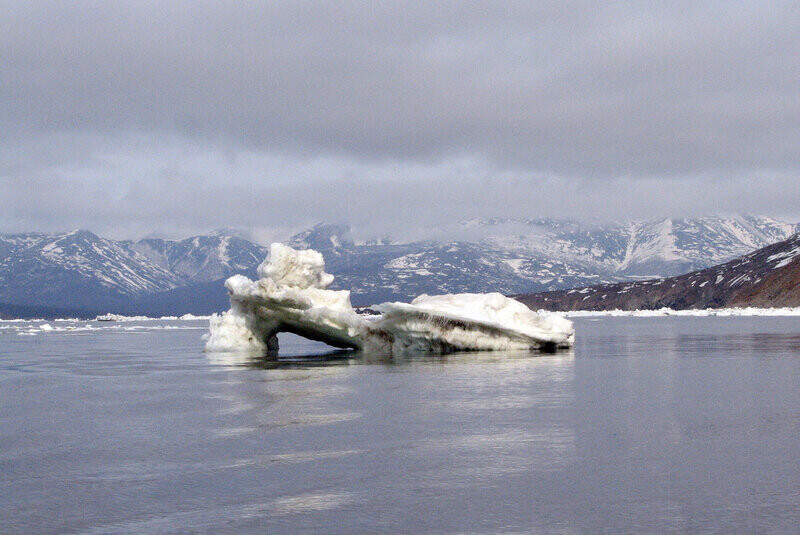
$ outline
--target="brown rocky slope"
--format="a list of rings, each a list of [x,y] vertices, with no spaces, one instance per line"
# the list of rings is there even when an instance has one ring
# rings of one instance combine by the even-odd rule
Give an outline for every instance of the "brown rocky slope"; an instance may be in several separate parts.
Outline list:
[[[787,240],[768,246],[724,264],[670,278],[611,284],[557,291],[513,296],[531,308],[562,311],[577,310],[614,310],[657,309],[665,307],[675,309],[695,309],[733,307],[800,307],[800,234],[795,234]]]

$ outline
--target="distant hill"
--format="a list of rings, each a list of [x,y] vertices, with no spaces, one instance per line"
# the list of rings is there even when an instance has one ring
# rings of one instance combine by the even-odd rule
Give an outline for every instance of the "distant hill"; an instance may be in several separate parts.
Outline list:
[[[695,309],[729,307],[800,307],[800,234],[796,234],[787,240],[768,246],[724,264],[671,278],[602,285],[558,291],[514,296],[531,308],[562,311],[581,310],[624,310],[670,308],[675,309]]]

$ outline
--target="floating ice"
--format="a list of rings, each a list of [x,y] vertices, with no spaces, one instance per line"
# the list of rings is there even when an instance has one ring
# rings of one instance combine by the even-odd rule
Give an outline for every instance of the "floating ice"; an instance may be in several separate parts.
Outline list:
[[[312,250],[298,251],[278,243],[271,245],[269,257],[258,269],[260,280],[253,281],[241,275],[235,275],[224,282],[231,299],[231,309],[220,316],[211,316],[210,333],[206,346],[208,351],[253,350],[277,350],[277,332],[290,332],[337,347],[362,349],[370,331],[367,322],[354,311],[350,303],[350,292],[327,290],[334,277],[324,272],[324,261],[321,254]]]
[[[253,351],[278,350],[277,333],[290,332],[337,347],[399,353],[409,351],[510,350],[567,347],[572,344],[574,333],[571,322],[556,314],[533,312],[521,303],[497,293],[420,296],[411,303],[385,303],[374,307],[382,316],[363,316],[356,313],[350,302],[350,292],[327,290],[334,277],[324,271],[324,260],[321,254],[312,250],[299,251],[275,242],[271,247],[268,259],[258,267],[259,280],[253,281],[239,274],[229,278],[225,284],[230,296],[231,309],[223,314],[211,316],[207,351]]]
[[[800,316],[800,307],[764,308],[749,307],[739,308],[704,309],[692,309],[678,310],[667,308],[648,310],[622,310],[618,309],[602,311],[573,311],[562,313],[568,317],[601,317],[605,316],[624,317],[658,317],[669,316],[698,317],[719,316],[723,317],[738,316],[760,316],[775,317]]]
[[[393,336],[393,350],[398,353],[407,350],[444,352],[462,349],[489,350],[517,350],[534,348],[568,346],[572,344],[573,338],[572,322],[554,314],[537,314],[521,303],[497,293],[483,294],[462,294],[433,296],[421,295],[409,303],[385,303],[372,308],[384,314],[378,325]]]
[[[96,316],[95,321],[106,322],[130,322],[153,321],[170,321],[181,320],[185,321],[198,320],[206,320],[210,319],[210,316],[200,316],[189,313],[179,316],[164,316],[158,317],[140,316],[127,316],[119,314],[109,313]],[[69,319],[57,319],[54,321],[74,321]]]

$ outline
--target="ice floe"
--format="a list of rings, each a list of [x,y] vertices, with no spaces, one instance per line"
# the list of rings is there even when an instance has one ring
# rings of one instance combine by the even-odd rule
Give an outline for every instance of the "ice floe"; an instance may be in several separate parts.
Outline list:
[[[324,271],[324,259],[319,252],[311,250],[299,251],[275,242],[271,247],[268,258],[258,269],[259,280],[253,281],[239,274],[229,278],[225,284],[230,296],[231,309],[223,314],[211,316],[206,346],[207,351],[253,351],[278,350],[277,333],[290,332],[337,347],[396,353],[411,351],[508,350],[570,347],[574,338],[572,323],[559,315],[543,312],[535,313],[521,303],[497,293],[430,296],[422,295],[410,303],[385,303],[372,307],[379,315],[367,316],[358,314],[350,304],[350,291],[328,289],[334,277]]]

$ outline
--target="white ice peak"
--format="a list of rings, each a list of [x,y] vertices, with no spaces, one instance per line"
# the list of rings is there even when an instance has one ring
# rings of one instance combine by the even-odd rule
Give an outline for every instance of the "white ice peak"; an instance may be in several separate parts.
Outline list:
[[[311,250],[299,251],[275,242],[271,245],[268,259],[258,267],[259,280],[253,281],[241,275],[232,276],[225,283],[230,295],[231,309],[223,314],[212,316],[206,350],[211,351],[254,351],[277,350],[277,333],[290,332],[334,346],[392,353],[412,351],[515,350],[571,346],[574,336],[573,323],[560,316],[547,313],[535,313],[519,302],[497,293],[430,296],[422,295],[410,303],[384,303],[374,307],[382,316],[361,316],[351,307],[349,291],[327,290],[334,277],[324,271],[324,259],[319,252]]]

